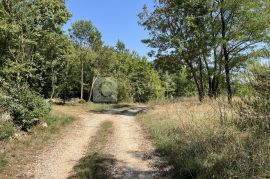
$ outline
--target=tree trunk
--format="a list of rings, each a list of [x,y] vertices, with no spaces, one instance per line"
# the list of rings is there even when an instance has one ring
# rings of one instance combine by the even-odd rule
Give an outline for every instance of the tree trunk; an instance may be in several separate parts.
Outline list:
[[[200,73],[199,78],[200,86],[199,84],[200,88],[201,98],[203,98],[199,101],[203,100],[205,93],[204,95],[205,89],[204,88],[203,73],[203,67],[202,60],[203,59],[199,58],[199,75]]]
[[[55,90],[54,84],[52,87],[52,92],[50,98],[52,100],[54,96]]]
[[[192,63],[188,62],[188,65],[191,71],[191,73],[193,77],[195,84],[197,88],[199,97],[199,101],[202,102],[204,98],[204,93],[203,89],[200,85],[198,81],[198,79],[194,68],[193,67]]]
[[[226,83],[228,99],[228,101],[231,105],[232,101],[232,91],[231,84],[230,71],[230,67],[229,62],[230,62],[229,58],[229,54],[228,50],[226,34],[226,24],[224,11],[221,6],[221,8],[220,11],[222,27],[222,38],[224,41],[222,45],[224,59],[225,63],[225,67]],[[223,4],[223,1],[222,2]]]
[[[92,81],[92,85],[91,85],[89,97],[88,102],[92,101],[91,100],[91,99],[93,92],[93,88],[95,83],[97,79],[98,78],[94,76]]]
[[[81,98],[79,99],[83,100],[84,85],[84,66],[82,58],[81,61]]]
[[[208,89],[209,87],[208,91],[208,95],[210,99],[214,97],[214,92],[213,85],[215,77],[213,75],[213,79],[211,76],[212,75],[210,71],[210,70],[206,57],[205,53],[203,56],[203,57],[205,64],[207,72],[208,84]],[[214,72],[215,74],[215,71]]]
[[[230,72],[230,68],[228,63],[226,63],[225,66],[226,82],[227,92],[228,97],[228,101],[231,105],[232,101],[232,92],[231,81]]]

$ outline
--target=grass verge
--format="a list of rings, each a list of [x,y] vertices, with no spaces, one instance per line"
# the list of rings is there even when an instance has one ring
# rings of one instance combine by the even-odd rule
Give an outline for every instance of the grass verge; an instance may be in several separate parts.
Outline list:
[[[113,165],[115,161],[110,155],[104,154],[104,150],[109,139],[109,136],[111,136],[113,132],[113,123],[110,121],[105,121],[105,122],[101,124],[100,128],[97,132],[96,136],[93,139],[89,146],[88,151],[85,157],[80,160],[78,164],[74,167],[74,174],[70,178],[90,179],[103,178],[112,178],[109,171],[109,167]]]
[[[9,138],[10,137],[15,133],[15,129],[14,125],[10,122],[5,122],[1,123],[0,121],[0,140],[4,140]]]
[[[263,136],[257,136],[251,131],[241,131],[235,124],[236,116],[231,108],[219,102],[208,101],[201,103],[191,100],[182,100],[184,101],[154,103],[154,105],[150,105],[149,110],[142,114],[138,115],[138,119],[142,124],[152,140],[154,141],[157,151],[167,157],[168,161],[175,167],[174,178],[266,178],[270,177],[270,139],[269,135]]]

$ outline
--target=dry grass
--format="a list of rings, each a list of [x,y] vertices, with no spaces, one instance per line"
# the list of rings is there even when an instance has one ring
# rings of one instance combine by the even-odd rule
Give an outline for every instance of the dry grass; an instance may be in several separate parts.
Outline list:
[[[259,138],[249,131],[241,131],[235,125],[235,120],[238,118],[233,109],[221,100],[215,101],[207,101],[200,103],[193,99],[182,99],[174,102],[167,101],[157,102],[153,102],[149,104],[150,107],[148,111],[138,116],[139,119],[148,132],[150,137],[154,140],[158,152],[164,154],[175,168],[175,176],[183,178],[225,178],[236,177],[240,178],[263,177],[269,177],[270,165],[270,136],[264,136]]]

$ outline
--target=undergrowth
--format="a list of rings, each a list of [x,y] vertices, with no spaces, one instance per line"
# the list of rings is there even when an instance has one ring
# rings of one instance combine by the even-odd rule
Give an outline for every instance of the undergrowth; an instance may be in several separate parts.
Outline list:
[[[201,103],[191,100],[183,100],[174,102],[164,101],[151,104],[148,111],[139,115],[138,118],[145,128],[149,135],[153,140],[156,146],[157,151],[167,157],[169,162],[174,166],[174,177],[177,178],[266,178],[270,177],[270,139],[269,135],[259,136],[255,135],[252,131],[242,130],[235,125],[235,121],[238,117],[232,108],[220,102],[214,101],[208,101]]]
[[[14,132],[15,132],[15,128],[13,123],[9,122],[5,122],[1,123],[0,121],[0,141],[3,140],[7,139],[12,136],[13,136]]]

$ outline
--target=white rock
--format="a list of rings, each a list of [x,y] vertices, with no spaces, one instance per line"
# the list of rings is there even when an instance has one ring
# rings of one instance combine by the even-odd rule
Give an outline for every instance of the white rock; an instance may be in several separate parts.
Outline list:
[[[2,113],[0,118],[0,122],[5,122],[12,121],[12,117],[10,113],[9,112],[5,112],[3,113]]]
[[[41,125],[42,128],[47,128],[48,126],[49,125],[45,122],[42,122]]]

